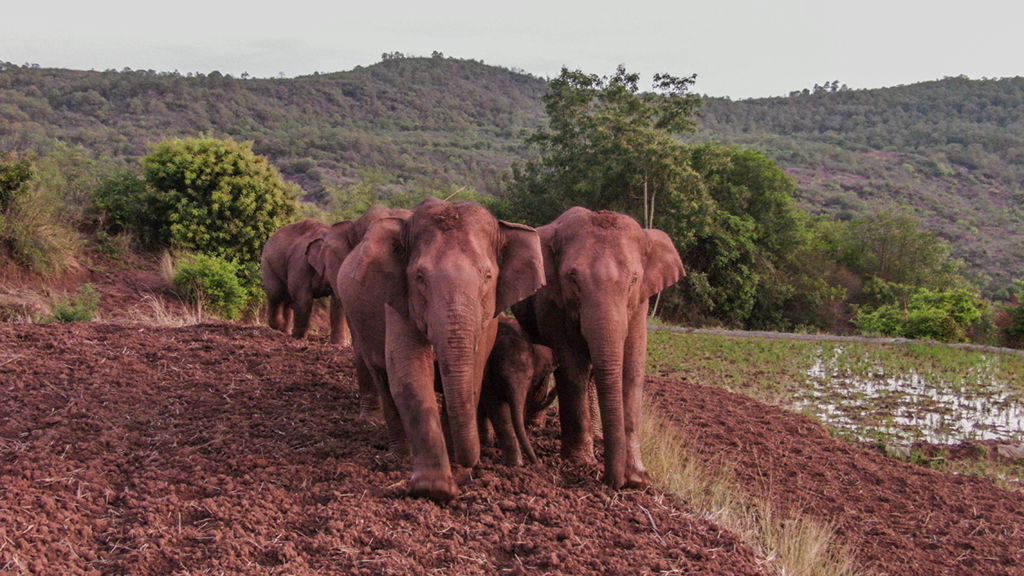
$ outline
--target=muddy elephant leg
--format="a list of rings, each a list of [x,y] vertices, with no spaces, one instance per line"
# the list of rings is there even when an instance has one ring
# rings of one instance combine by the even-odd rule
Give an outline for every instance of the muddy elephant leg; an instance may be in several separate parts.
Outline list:
[[[522,466],[523,461],[514,425],[513,418],[509,403],[502,398],[495,398],[489,397],[481,399],[482,408],[486,411],[488,417],[494,429],[502,455],[502,463],[511,467]]]
[[[386,340],[386,361],[390,391],[398,410],[411,448],[413,472],[409,482],[409,495],[416,497],[426,497],[434,500],[447,501],[457,496],[459,491],[454,480],[441,427],[439,410],[434,389],[434,360],[431,345],[420,332],[390,306],[385,306]]]
[[[358,386],[360,411],[359,415],[359,419],[374,420],[382,417],[382,405],[381,396],[379,392],[379,387],[375,382],[370,370],[361,356],[357,355],[355,359],[356,369],[356,377]]]
[[[559,417],[561,429],[561,453],[563,458],[571,464],[584,465],[596,465],[594,453],[592,422],[590,415],[589,400],[590,374],[589,367],[579,366],[583,362],[570,352],[559,357],[560,367],[554,371],[559,410]]]
[[[289,303],[283,298],[278,297],[276,298],[268,298],[267,319],[269,327],[275,330],[283,332],[287,332],[285,311],[288,310]]]
[[[518,441],[517,448],[521,447],[522,451],[526,458],[530,463],[536,463],[539,461],[533,449],[525,429],[524,414],[526,399],[526,390],[523,386],[520,390],[513,390],[508,394],[510,401],[506,406],[508,406],[511,423],[515,436]],[[519,463],[513,465],[521,465],[522,458],[520,456]]]
[[[312,294],[303,293],[295,296],[291,307],[294,317],[294,323],[291,333],[294,338],[301,339],[307,334],[313,307],[314,301]]]
[[[647,343],[647,330],[646,325],[647,307],[646,301],[630,320],[629,330],[624,347],[623,372],[623,393],[625,438],[626,452],[624,478],[626,488],[645,488],[650,484],[649,477],[641,459],[641,431]]]
[[[331,295],[330,300],[330,343],[341,346],[349,346],[351,343],[351,337],[348,325],[344,315],[343,306],[341,301],[336,295]]]

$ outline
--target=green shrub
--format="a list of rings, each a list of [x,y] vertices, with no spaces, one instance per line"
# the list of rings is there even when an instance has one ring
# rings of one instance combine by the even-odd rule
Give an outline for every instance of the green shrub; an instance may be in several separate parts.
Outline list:
[[[298,187],[283,180],[279,172],[262,157],[252,153],[251,144],[211,138],[193,138],[167,141],[154,146],[152,153],[142,159],[143,178],[153,194],[143,194],[147,206],[139,212],[157,234],[154,240],[165,247],[216,256],[239,263],[258,262],[263,245],[272,233],[290,220],[297,210]],[[122,189],[122,195],[135,194],[133,185]]]
[[[48,320],[65,323],[90,321],[94,319],[99,307],[99,295],[91,284],[85,284],[79,289],[74,297],[69,298],[65,296],[53,303],[51,316]]]
[[[172,283],[186,301],[208,310],[219,316],[229,320],[236,320],[250,301],[250,291],[245,288],[239,278],[240,270],[237,264],[218,257],[198,254],[178,262]]]

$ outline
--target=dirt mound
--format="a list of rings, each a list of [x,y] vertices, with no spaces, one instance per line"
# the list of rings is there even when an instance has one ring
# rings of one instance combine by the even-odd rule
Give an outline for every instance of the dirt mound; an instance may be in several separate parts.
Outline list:
[[[358,405],[350,351],[318,342],[298,342],[267,329],[224,324],[159,329],[109,324],[0,326],[0,521],[0,572],[14,574],[172,574],[205,572],[231,574],[533,574],[641,574],[645,573],[762,574],[753,551],[719,528],[694,517],[656,493],[606,491],[598,481],[598,470],[558,466],[555,419],[549,414],[534,444],[546,465],[516,469],[500,466],[492,449],[460,498],[447,507],[403,497],[409,464],[387,456],[385,427],[357,419]]]
[[[484,450],[484,462],[458,499],[446,506],[403,497],[409,464],[388,456],[384,426],[360,420],[350,350],[328,346],[324,340],[298,342],[265,328],[218,324],[163,329],[86,322],[72,325],[0,325],[0,572],[7,574],[432,574],[764,574],[754,552],[728,532],[697,517],[657,492],[612,492],[598,482],[599,470],[560,465],[557,455],[557,419],[552,408],[533,437],[542,465],[516,469],[500,466],[494,449]],[[715,388],[652,377],[648,390],[668,414],[695,436],[702,455],[730,463],[743,482],[781,507],[832,520],[865,569],[878,575],[1024,574],[1024,499],[983,480],[947,475],[903,464],[834,440],[812,421]]]

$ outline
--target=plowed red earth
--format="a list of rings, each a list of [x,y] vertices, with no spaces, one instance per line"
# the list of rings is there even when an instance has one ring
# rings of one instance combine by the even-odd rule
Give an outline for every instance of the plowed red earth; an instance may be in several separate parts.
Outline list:
[[[654,490],[613,492],[599,484],[599,470],[564,466],[557,456],[557,419],[552,408],[533,436],[542,464],[516,470],[499,465],[496,451],[490,448],[459,498],[447,506],[403,497],[409,463],[388,456],[384,426],[359,419],[350,349],[332,347],[322,340],[298,342],[265,328],[228,324],[159,328],[120,324],[0,325],[0,574],[705,574],[738,575],[768,573],[750,546]],[[730,464],[742,483],[768,496],[777,506],[834,521],[841,538],[854,547],[863,573],[885,575],[1024,574],[1024,498],[987,481],[938,473],[885,458],[835,440],[810,420],[697,383],[651,378],[648,391],[666,413],[693,436],[703,456]]]

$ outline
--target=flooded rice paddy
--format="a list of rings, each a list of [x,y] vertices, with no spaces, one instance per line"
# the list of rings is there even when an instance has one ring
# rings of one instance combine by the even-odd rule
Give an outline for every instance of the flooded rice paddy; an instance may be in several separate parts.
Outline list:
[[[806,373],[806,387],[795,401],[795,408],[806,413],[814,413],[824,424],[862,441],[884,441],[888,443],[906,443],[922,441],[938,444],[954,444],[966,441],[992,440],[1010,443],[1024,443],[1024,398],[1017,387],[996,374],[994,357],[988,356],[959,375],[923,376],[913,369],[893,370],[875,366],[850,367],[844,347],[823,347]]]

